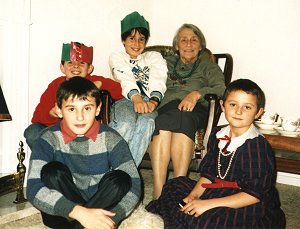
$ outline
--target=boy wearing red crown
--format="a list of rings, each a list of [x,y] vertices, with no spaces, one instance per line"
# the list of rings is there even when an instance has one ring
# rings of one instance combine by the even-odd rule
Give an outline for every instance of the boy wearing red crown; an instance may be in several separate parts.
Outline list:
[[[101,76],[91,75],[94,68],[92,64],[93,58],[93,47],[88,47],[81,43],[77,42],[73,42],[69,43],[63,44],[60,68],[61,72],[65,75],[57,78],[52,81],[42,95],[40,101],[35,110],[31,122],[33,123],[27,127],[24,132],[24,136],[29,147],[32,148],[34,142],[40,134],[41,130],[58,122],[60,119],[57,114],[56,99],[56,93],[58,88],[61,83],[75,76],[78,76],[86,78],[92,81],[99,89],[103,90],[107,90],[111,95],[114,100],[118,100],[122,98],[121,89],[120,84],[110,79]]]

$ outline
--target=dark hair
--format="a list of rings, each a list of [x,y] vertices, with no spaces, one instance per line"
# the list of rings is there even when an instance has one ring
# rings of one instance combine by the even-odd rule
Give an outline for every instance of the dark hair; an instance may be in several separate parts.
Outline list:
[[[256,96],[257,100],[257,107],[258,109],[266,107],[265,106],[265,95],[261,88],[254,82],[248,79],[238,79],[236,80],[231,82],[227,87],[224,93],[223,97],[223,101],[225,101],[231,92],[241,90],[249,94],[249,93]]]
[[[133,28],[127,31],[122,34],[121,33],[121,37],[122,41],[125,41],[128,36],[135,35],[136,33],[137,32],[138,32],[143,35],[145,36],[146,43],[145,41],[146,44],[148,40],[150,35],[148,30],[142,27],[137,27],[139,28]]]
[[[173,40],[173,46],[174,50],[176,50],[176,46],[178,43],[179,38],[179,34],[182,30],[187,28],[192,30],[198,38],[200,42],[202,50],[205,50],[206,46],[206,40],[204,35],[200,29],[196,26],[192,24],[183,24],[176,32],[174,37]]]
[[[59,87],[56,94],[56,98],[57,104],[59,108],[62,108],[62,104],[63,100],[66,100],[70,98],[74,98],[76,97],[86,101],[88,96],[94,97],[96,101],[96,106],[99,106],[100,102],[100,91],[93,82],[85,78],[78,76],[74,76],[68,80],[64,81]]]

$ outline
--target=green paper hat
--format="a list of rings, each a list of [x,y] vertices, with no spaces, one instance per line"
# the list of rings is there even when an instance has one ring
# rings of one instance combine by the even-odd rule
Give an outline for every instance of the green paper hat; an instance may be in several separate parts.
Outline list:
[[[137,12],[136,11],[129,14],[121,21],[121,34],[122,34],[134,28],[145,28],[149,33],[150,34],[149,24],[147,20],[145,20],[143,16],[142,16]]]
[[[62,48],[62,52],[61,61],[76,61],[85,62],[89,64],[92,64],[93,58],[93,47],[88,47],[81,43],[77,42],[73,42],[69,43],[64,43]]]

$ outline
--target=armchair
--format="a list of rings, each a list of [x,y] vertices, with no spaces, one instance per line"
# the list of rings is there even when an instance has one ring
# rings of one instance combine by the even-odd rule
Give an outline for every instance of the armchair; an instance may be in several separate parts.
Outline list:
[[[194,156],[190,164],[189,171],[197,171],[202,158],[204,157],[207,151],[206,147],[208,139],[213,127],[217,126],[220,116],[222,112],[219,103],[219,98],[214,94],[205,94],[205,99],[209,101],[209,115],[206,129],[200,129],[196,132],[195,141]],[[219,65],[223,71],[225,83],[226,87],[231,81],[233,68],[233,59],[231,55],[227,53],[218,54],[214,54],[208,49],[206,49],[203,57],[212,62],[219,64]],[[102,107],[101,112],[98,118],[102,123],[109,124],[109,114],[110,108],[113,102],[108,91],[102,91],[101,98],[102,103]],[[157,51],[161,53],[163,57],[171,55],[177,55],[176,51],[170,46],[157,45],[153,46],[149,46],[145,48],[144,52],[151,51]],[[144,168],[151,169],[151,164],[150,157],[148,151],[147,151],[144,156],[143,160],[139,168]],[[172,163],[170,163],[169,169],[172,169]]]
[[[195,141],[194,156],[191,162],[189,170],[192,171],[197,171],[201,160],[207,152],[206,146],[208,141],[209,136],[213,128],[213,127],[217,126],[220,116],[222,112],[219,103],[219,98],[214,94],[205,94],[205,99],[209,101],[209,115],[206,129],[200,129],[196,132]],[[207,48],[204,53],[203,58],[215,63],[219,64],[219,65],[223,71],[225,83],[226,86],[231,82],[233,66],[233,59],[231,55],[227,53],[218,54],[214,54]],[[156,46],[149,46],[145,48],[144,52],[151,51],[157,51],[161,53],[163,57],[171,55],[177,55],[176,51],[174,50],[172,46],[154,45]],[[151,163],[149,155],[147,151],[140,166],[142,168],[151,168]],[[169,169],[172,169],[172,164],[170,163]]]
[[[99,114],[96,118],[96,119],[102,123],[107,124],[109,123],[110,110],[111,106],[112,105],[114,101],[111,96],[109,92],[106,90],[101,90],[100,99],[102,104],[101,106],[101,110]]]

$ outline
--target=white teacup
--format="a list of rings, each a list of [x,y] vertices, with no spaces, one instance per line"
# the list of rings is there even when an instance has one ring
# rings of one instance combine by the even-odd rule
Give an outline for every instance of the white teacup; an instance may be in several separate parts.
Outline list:
[[[272,112],[266,111],[261,117],[261,122],[265,124],[274,124],[278,117],[278,114],[276,112]]]
[[[300,119],[295,117],[281,117],[281,125],[283,129],[283,130],[288,131],[296,131],[298,129],[300,121]]]

